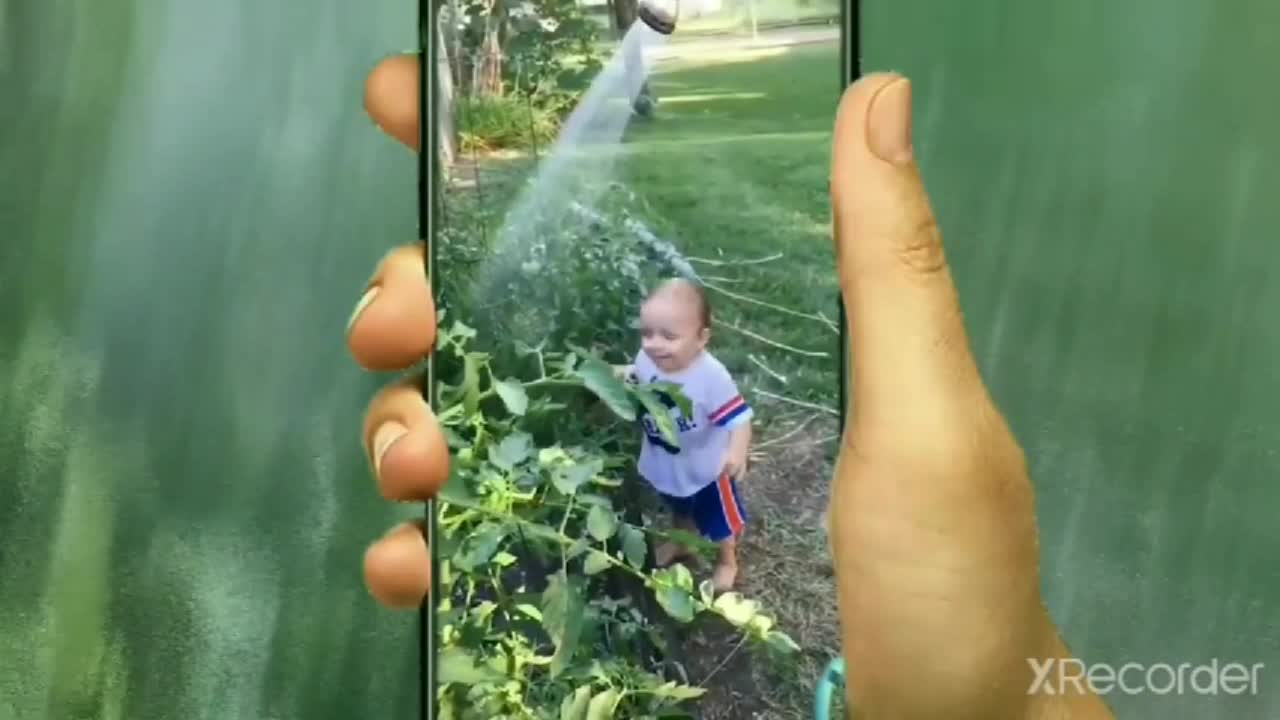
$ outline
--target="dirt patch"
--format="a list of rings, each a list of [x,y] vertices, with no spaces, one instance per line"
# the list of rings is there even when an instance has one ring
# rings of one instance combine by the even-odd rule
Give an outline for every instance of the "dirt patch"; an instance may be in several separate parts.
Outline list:
[[[812,688],[827,662],[840,653],[833,570],[823,524],[832,469],[832,442],[824,442],[836,434],[835,418],[793,418],[771,422],[771,430],[757,441],[763,456],[754,463],[741,490],[752,522],[742,541],[739,589],[748,597],[759,600],[768,611],[776,616],[779,628],[790,635],[802,648],[801,655],[782,663],[741,642],[741,637],[724,623],[709,620],[694,628],[685,645],[686,668],[690,682],[708,687],[708,694],[700,705],[701,720],[795,720],[812,718]],[[770,439],[790,434],[803,422],[803,427],[782,442],[770,445]]]

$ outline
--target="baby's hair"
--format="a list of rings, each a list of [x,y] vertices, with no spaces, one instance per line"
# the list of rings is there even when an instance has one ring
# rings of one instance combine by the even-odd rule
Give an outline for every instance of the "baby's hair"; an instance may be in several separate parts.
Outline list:
[[[705,288],[701,282],[685,277],[677,277],[664,282],[652,293],[651,297],[659,292],[676,288],[686,289],[694,295],[699,306],[700,329],[710,329],[712,321],[712,309]]]
[[[701,323],[700,329],[710,329],[712,321],[712,309],[704,286],[700,283],[692,281],[687,281],[689,285],[694,292],[698,300],[700,311],[699,315]]]

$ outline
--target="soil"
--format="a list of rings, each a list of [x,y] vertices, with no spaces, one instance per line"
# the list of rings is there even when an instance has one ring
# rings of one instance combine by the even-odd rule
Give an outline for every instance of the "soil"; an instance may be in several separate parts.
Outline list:
[[[767,445],[771,437],[779,438],[795,427],[796,420],[771,423],[778,429],[762,433],[757,444],[763,457],[754,463],[740,489],[750,517],[748,529],[742,540],[738,589],[748,597],[759,600],[766,611],[774,615],[780,630],[789,634],[802,649],[800,656],[782,662],[765,657],[761,651],[741,642],[741,636],[720,620],[707,620],[694,629],[683,647],[689,682],[709,688],[699,706],[701,720],[793,720],[813,718],[812,687],[828,661],[839,654],[834,578],[823,522],[832,467],[829,457],[834,442],[816,442],[836,435],[836,422],[824,419],[812,420],[785,442]],[[711,568],[695,568],[695,577],[707,577]]]

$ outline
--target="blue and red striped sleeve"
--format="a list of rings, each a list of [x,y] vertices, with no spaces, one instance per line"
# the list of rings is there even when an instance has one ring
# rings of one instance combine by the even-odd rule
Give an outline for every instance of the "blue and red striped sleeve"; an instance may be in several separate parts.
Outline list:
[[[751,409],[745,399],[735,389],[733,397],[709,413],[708,418],[714,425],[721,427],[732,427],[740,422],[749,418]]]

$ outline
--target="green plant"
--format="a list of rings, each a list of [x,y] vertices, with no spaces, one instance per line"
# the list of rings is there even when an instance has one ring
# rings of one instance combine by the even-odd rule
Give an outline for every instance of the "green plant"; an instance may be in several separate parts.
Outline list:
[[[465,152],[486,152],[503,149],[545,148],[554,140],[558,127],[558,119],[553,111],[542,105],[535,104],[528,98],[515,95],[481,95],[460,98],[456,108],[459,124],[459,145]]]
[[[438,380],[440,419],[454,457],[450,480],[440,496],[437,548],[441,560],[435,584],[440,617],[439,696],[442,717],[457,720],[504,718],[515,720],[691,717],[687,706],[705,690],[672,678],[665,632],[671,622],[686,624],[701,616],[717,616],[779,653],[795,652],[796,645],[755,602],[733,592],[714,597],[709,582],[698,584],[684,565],[654,570],[648,562],[650,528],[618,501],[630,456],[618,430],[648,408],[670,442],[677,442],[676,430],[655,392],[667,392],[686,408],[688,401],[675,386],[638,386],[618,381],[608,363],[586,351],[552,352],[540,347],[520,347],[536,370],[527,381],[499,375],[490,355],[469,348],[477,332],[456,321],[438,338],[437,356],[451,356],[453,371]],[[592,405],[606,409],[608,421],[590,418]]]
[[[450,35],[455,37],[451,59],[457,66],[457,76],[464,96],[503,96],[509,93],[533,98],[539,106],[563,111],[601,65],[601,51],[597,44],[598,24],[592,21],[575,0],[460,0],[449,4],[448,22],[452,25]]]
[[[522,341],[529,345],[544,341],[546,347],[586,346],[605,354],[608,361],[629,361],[636,348],[637,336],[633,323],[648,292],[660,279],[688,273],[678,253],[647,232],[633,209],[635,198],[616,184],[597,195],[590,208],[572,201],[573,189],[555,189],[560,195],[533,209],[529,216],[502,219],[477,208],[454,208],[451,212],[447,239],[436,243],[442,265],[450,268],[450,277],[443,280],[442,295],[445,306],[489,330],[485,337]],[[485,347],[495,353],[501,366],[516,369],[522,364],[509,345]]]

